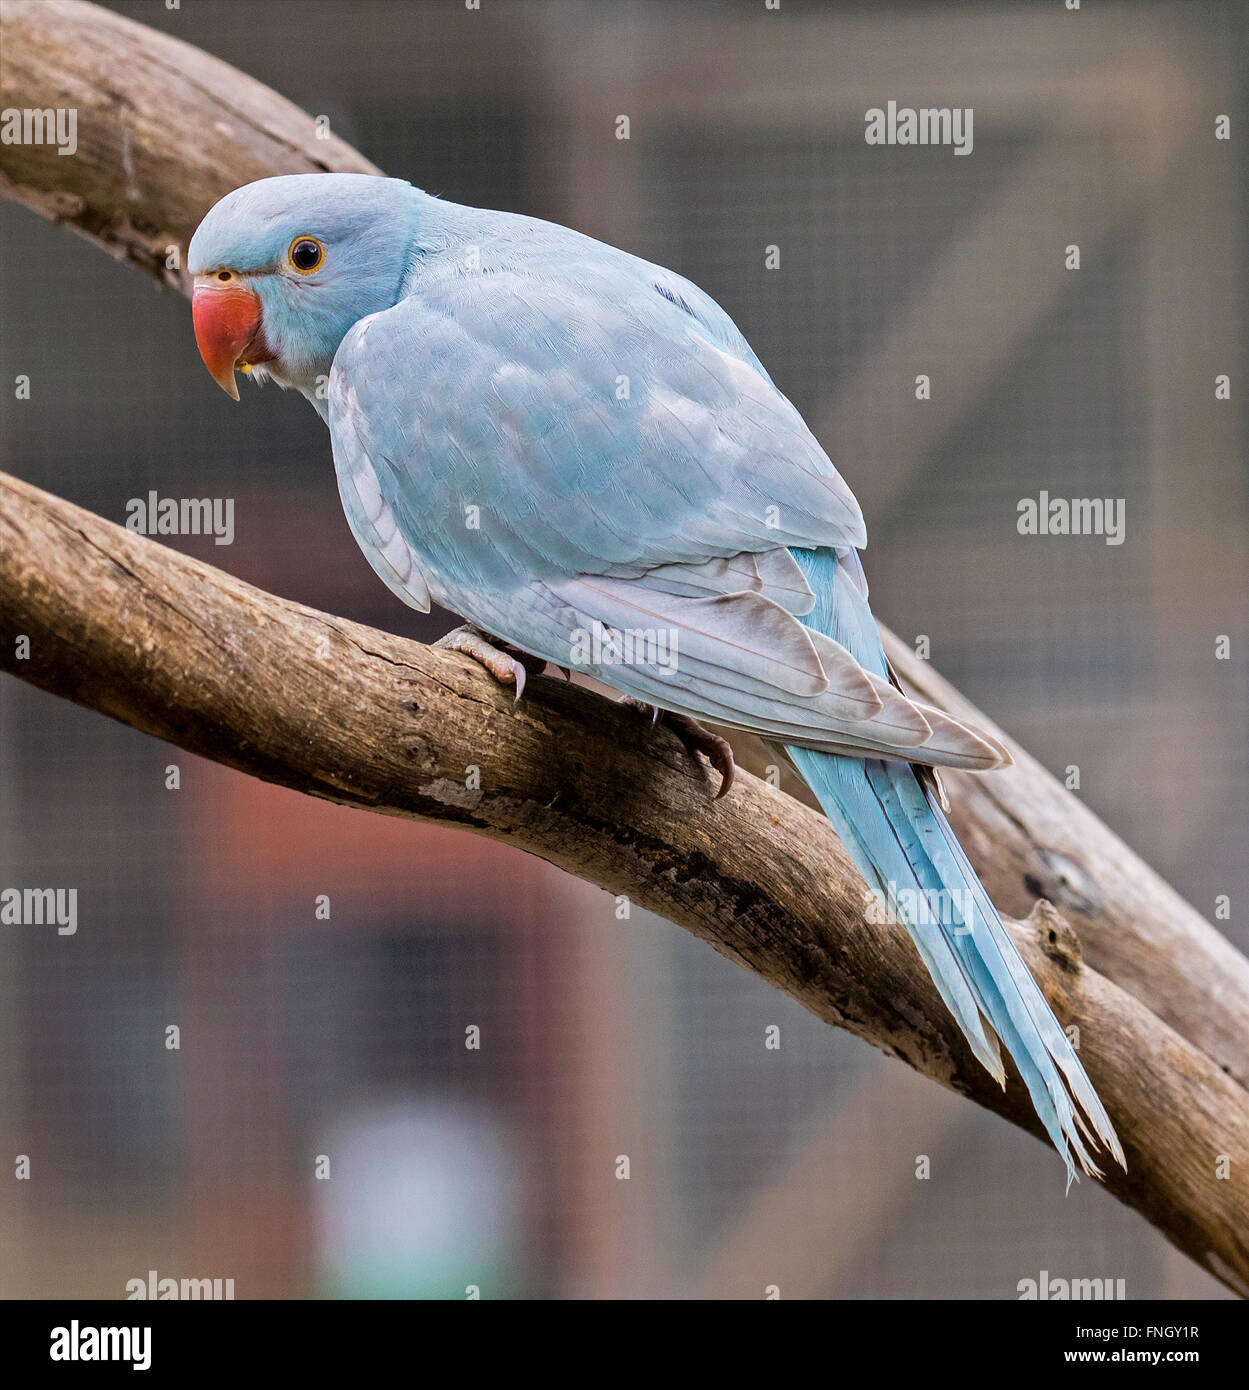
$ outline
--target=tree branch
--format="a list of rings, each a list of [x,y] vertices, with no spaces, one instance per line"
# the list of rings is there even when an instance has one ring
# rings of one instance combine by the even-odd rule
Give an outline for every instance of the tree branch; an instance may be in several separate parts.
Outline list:
[[[903,928],[867,921],[863,885],[824,819],[792,798],[743,773],[727,799],[711,802],[712,776],[663,728],[561,679],[533,678],[519,703],[469,660],[350,623],[273,596],[14,479],[0,476],[0,668],[180,747],[271,782],[349,806],[455,825],[517,846],[676,922],[797,999],[822,1019],[851,1031],[1038,1135],[1041,1129],[1022,1084],[1001,1092],[969,1053]],[[1243,1181],[1217,1178],[1218,1156],[1227,1155],[1237,1176],[1249,1168],[1249,1096],[1205,1055],[1116,985],[1080,963],[1078,942],[1064,920],[1046,903],[1015,935],[1063,1024],[1079,1026],[1082,1058],[1123,1140],[1130,1171],[1108,1173],[1108,1186],[1220,1278],[1249,1292],[1249,1198]],[[16,635],[30,635],[29,657],[17,656]]]
[[[210,759],[315,796],[395,815],[443,821],[517,845],[669,918],[792,995],[827,1022],[844,1027],[1036,1134],[1041,1128],[1017,1080],[1003,1094],[971,1057],[903,929],[866,921],[862,885],[823,818],[744,774],[727,800],[710,805],[707,778],[666,730],[648,732],[635,715],[557,680],[533,680],[519,706],[466,661],[275,598],[0,474],[0,668]],[[1083,964],[1074,932],[1046,903],[1013,931],[1061,1020],[1079,1025],[1083,1060],[1123,1139],[1130,1171],[1108,1174],[1107,1185],[1230,1287],[1249,1294],[1249,965],[1082,806],[1013,745],[1017,768],[987,777],[949,776],[956,827],[997,901],[1020,912],[1045,892],[1078,922],[1087,956],[1114,980]],[[1,11],[4,106],[79,108],[79,157],[62,160],[50,146],[0,145],[0,189],[166,279],[166,246],[184,244],[210,204],[235,185],[270,173],[373,168],[342,142],[315,140],[311,119],[272,92],[199,51],[76,0],[6,0]],[[916,690],[957,712],[971,707],[891,637],[890,656]],[[12,637],[30,635],[30,657],[20,659]],[[466,785],[468,765],[480,767],[480,789]],[[100,75],[125,72],[123,92]]]
[[[996,734],[1010,747],[1016,766],[985,776],[949,771],[941,773],[952,803],[950,819],[998,909],[1025,916],[1039,897],[1056,905],[1079,932],[1086,961],[1127,990],[1216,1061],[1241,1087],[1249,1087],[1249,961],[1125,844],[1082,802],[897,637],[886,631],[886,650],[905,687],[921,698]]]
[[[185,247],[206,210],[232,188],[269,175],[334,171],[378,173],[377,168],[335,135],[319,138],[313,118],[273,91],[199,49],[81,0],[4,0],[0,7],[0,82],[5,108],[75,110],[79,148],[68,159],[52,144],[0,144],[0,191],[53,221],[69,227],[165,282],[185,288],[184,272],[166,269],[168,247]]]

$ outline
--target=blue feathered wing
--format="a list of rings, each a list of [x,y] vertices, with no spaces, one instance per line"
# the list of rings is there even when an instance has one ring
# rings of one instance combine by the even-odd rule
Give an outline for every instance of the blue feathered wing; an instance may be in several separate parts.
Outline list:
[[[437,602],[497,636],[562,666],[587,628],[671,632],[680,657],[672,665],[590,663],[589,673],[642,700],[756,734],[787,749],[872,889],[892,901],[977,1057],[1001,1081],[1000,1040],[1016,1063],[1044,1125],[1066,1162],[1096,1172],[1088,1144],[1095,1140],[1123,1162],[1114,1130],[1072,1050],[913,763],[989,770],[1010,760],[996,738],[904,696],[890,681],[857,556],[866,536],[856,500],[790,402],[778,391],[732,322],[703,292],[672,273],[550,223],[443,205],[440,249],[415,266],[400,303],[357,324],[342,342],[331,373],[328,415],[341,494],[353,531],[376,570],[397,594],[421,608]],[[918,903],[940,903],[936,923],[924,922]]]

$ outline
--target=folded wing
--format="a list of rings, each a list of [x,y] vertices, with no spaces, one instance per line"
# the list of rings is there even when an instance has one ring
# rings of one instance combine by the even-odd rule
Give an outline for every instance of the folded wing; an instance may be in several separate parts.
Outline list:
[[[797,554],[826,549],[843,558],[848,622],[872,622],[854,551],[866,541],[855,498],[789,401],[778,392],[727,316],[695,287],[666,271],[540,222],[524,237],[482,238],[476,271],[452,254],[424,269],[410,298],[356,326],[342,343],[331,374],[329,417],[344,504],[361,545],[396,593],[421,607],[431,597],[502,638],[565,665],[577,632],[662,632],[676,656],[662,669],[643,661],[594,672],[624,692],[669,708],[801,747],[985,770],[1010,759],[996,740],[913,700],[854,659],[846,645],[800,622],[817,600]]]

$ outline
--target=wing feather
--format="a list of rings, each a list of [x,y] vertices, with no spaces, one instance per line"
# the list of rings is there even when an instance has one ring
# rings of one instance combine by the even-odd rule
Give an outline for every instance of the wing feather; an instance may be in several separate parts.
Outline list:
[[[873,624],[855,551],[866,540],[855,498],[789,401],[779,392],[724,311],[680,277],[558,227],[495,215],[464,237],[480,251],[477,274],[454,244],[421,267],[408,297],[347,333],[332,368],[328,414],[344,506],[369,560],[395,592],[418,607],[432,599],[524,649],[565,666],[586,628],[670,632],[674,663],[600,664],[594,675],[641,699],[791,744],[938,765],[987,768],[1008,758],[997,742],[940,712],[922,707],[850,655],[854,638]],[[846,630],[829,637],[800,621],[818,601],[795,551],[836,550],[848,581],[834,596]]]

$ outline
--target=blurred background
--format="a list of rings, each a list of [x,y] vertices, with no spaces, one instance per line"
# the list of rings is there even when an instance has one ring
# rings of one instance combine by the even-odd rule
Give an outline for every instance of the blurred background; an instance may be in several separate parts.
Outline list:
[[[1209,918],[1225,893],[1233,914],[1216,927],[1249,948],[1246,428],[1249,23],[1241,3],[819,5],[746,3],[335,3],[117,2],[110,7],[209,50],[302,104],[385,169],[448,198],[553,218],[678,270],[718,297],[811,424],[864,505],[874,609],[907,639],[927,635],[935,665],[1056,773],[1078,764],[1086,802]],[[1065,1194],[1061,1163],[1037,1142],[831,1028],[687,935],[535,860],[468,836],[331,807],[209,765],[15,681],[0,677],[0,884],[76,886],[79,931],[0,930],[0,1161],[31,1155],[32,1181],[0,1183],[0,1295],[121,1297],[133,1277],[233,1277],[237,1296],[575,1297],[887,1297],[1013,1298],[1025,1277],[1123,1278],[1128,1297],[1223,1297],[1225,1291],[1090,1181]],[[268,590],[426,641],[454,623],[406,610],[370,572],[342,518],[325,429],[301,399],[244,385],[240,407],[226,401],[197,360],[187,303],[15,205],[0,200],[0,382],[30,375],[31,400],[0,390],[4,468],[118,522],[145,495],[235,499],[235,541],[169,541]],[[863,113],[888,102],[974,108],[974,151],[867,146]],[[1125,499],[1126,539],[1020,536],[1016,506],[1039,494]]]

